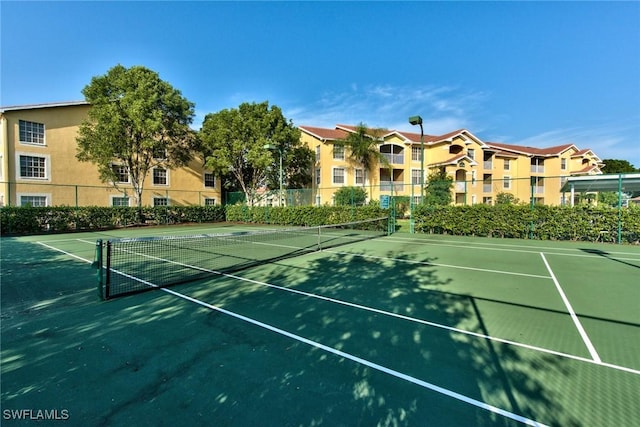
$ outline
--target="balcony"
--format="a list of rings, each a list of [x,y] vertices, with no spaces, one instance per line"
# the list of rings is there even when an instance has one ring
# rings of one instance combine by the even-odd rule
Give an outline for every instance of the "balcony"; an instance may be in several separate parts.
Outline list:
[[[531,173],[544,173],[544,165],[531,165]]]
[[[491,193],[493,188],[492,183],[484,183],[483,186],[483,192],[486,193]]]
[[[381,153],[387,160],[390,164],[404,164],[404,154],[402,153],[397,154],[385,153]]]
[[[545,187],[543,186],[534,186],[534,194],[544,194],[544,191]]]
[[[489,170],[493,169],[492,168],[492,162],[491,160],[487,160],[483,162],[483,165],[484,169]]]
[[[399,192],[404,191],[404,183],[401,181],[380,181],[380,191],[397,191]]]
[[[457,193],[465,193],[466,191],[466,182],[462,181],[458,182],[455,182],[454,186],[456,194]]]

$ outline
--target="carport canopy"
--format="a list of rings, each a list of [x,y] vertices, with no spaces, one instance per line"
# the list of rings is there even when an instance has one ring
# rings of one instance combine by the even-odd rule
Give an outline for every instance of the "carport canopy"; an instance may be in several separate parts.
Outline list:
[[[561,192],[565,192],[574,191],[574,192],[605,191],[640,192],[640,173],[628,173],[626,174],[615,174],[588,176],[578,176],[568,177],[561,188]]]

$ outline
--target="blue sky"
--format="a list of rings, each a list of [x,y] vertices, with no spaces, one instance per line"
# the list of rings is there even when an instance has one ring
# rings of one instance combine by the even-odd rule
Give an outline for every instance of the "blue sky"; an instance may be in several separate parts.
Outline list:
[[[541,147],[569,143],[594,150],[601,158],[625,159],[640,168],[640,2],[169,2],[10,2],[0,2],[1,34],[0,104],[4,106],[76,100],[83,99],[81,92],[93,76],[105,74],[111,67],[141,65],[151,68],[197,106],[194,127],[198,129],[205,115],[246,102],[270,101],[297,125],[328,127],[365,122],[368,126],[413,131],[406,118],[418,114],[423,117],[426,134],[442,134],[464,127],[483,140]]]

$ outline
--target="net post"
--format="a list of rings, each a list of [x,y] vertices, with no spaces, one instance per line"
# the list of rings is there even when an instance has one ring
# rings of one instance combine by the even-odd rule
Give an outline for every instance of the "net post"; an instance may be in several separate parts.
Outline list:
[[[110,295],[110,286],[111,280],[110,276],[111,270],[111,252],[112,246],[111,241],[108,240],[106,244],[107,253],[106,256],[106,269],[105,274],[106,278],[104,288],[104,300],[109,299]]]
[[[101,300],[104,300],[103,285],[103,271],[102,267],[103,263],[103,242],[101,238],[96,241],[96,249],[94,262],[93,266],[97,269],[98,295]]]

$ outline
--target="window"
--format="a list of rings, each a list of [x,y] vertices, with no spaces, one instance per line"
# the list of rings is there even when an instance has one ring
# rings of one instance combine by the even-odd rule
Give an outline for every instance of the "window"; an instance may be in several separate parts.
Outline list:
[[[47,195],[20,195],[19,199],[20,201],[20,206],[44,207],[48,205],[47,200]]]
[[[412,146],[411,155],[412,157],[412,161],[421,161],[422,155],[422,151],[420,146]]]
[[[475,160],[475,150],[470,148],[468,149],[467,150],[467,154],[470,159]]]
[[[320,185],[321,181],[321,170],[320,168],[316,168],[315,175],[315,183],[316,185]]]
[[[504,170],[506,171],[510,170],[510,160],[508,159],[504,159]]]
[[[166,159],[167,157],[166,150],[163,148],[157,148],[157,147],[153,149],[153,158],[156,159]]]
[[[44,157],[35,156],[19,155],[20,173],[20,178],[39,178],[43,179],[47,178],[46,167],[46,158]]]
[[[421,178],[420,180],[421,174],[421,170],[416,170],[412,169],[411,174],[411,183],[414,184],[421,184]]]
[[[205,172],[204,175],[204,186],[207,187],[214,188],[215,186],[215,176],[213,173]]]
[[[166,169],[160,168],[154,168],[153,171],[153,184],[156,185],[168,185],[168,173]]]
[[[215,198],[204,198],[205,206],[213,206],[217,203],[215,203]]]
[[[168,206],[169,204],[169,202],[168,198],[164,197],[154,197],[153,200],[153,205],[156,206]]]
[[[122,165],[113,165],[113,170],[116,177],[116,182],[123,183],[128,183],[129,181],[129,176],[128,169],[126,166]]]
[[[362,169],[356,169],[355,172],[355,183],[358,184],[364,184],[364,170]]]
[[[345,151],[344,146],[337,145],[333,145],[333,159],[336,160],[344,160],[345,156]]]
[[[511,189],[511,177],[509,176],[503,176],[503,189]]]
[[[344,168],[334,168],[333,171],[333,183],[336,184],[343,184],[345,183],[345,179],[344,175],[345,171]]]
[[[320,150],[321,148],[319,144],[315,149],[315,158],[316,162],[320,161]]]
[[[567,159],[565,158],[561,158],[561,170],[566,170],[567,168]]]
[[[45,135],[44,124],[20,120],[19,121],[19,140],[23,143],[36,144],[45,145]]]
[[[129,198],[127,197],[112,197],[112,206],[117,207],[128,207],[129,205]]]

